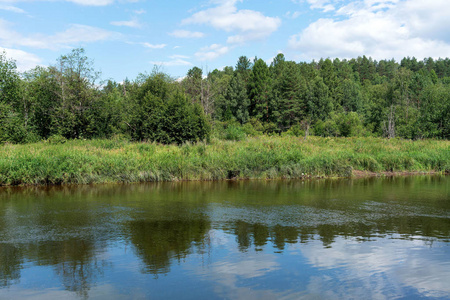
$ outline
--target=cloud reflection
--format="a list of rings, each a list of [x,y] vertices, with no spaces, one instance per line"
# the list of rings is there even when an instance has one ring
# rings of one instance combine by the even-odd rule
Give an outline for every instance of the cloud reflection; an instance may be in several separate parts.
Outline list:
[[[313,242],[296,247],[312,266],[321,270],[326,269],[331,270],[337,273],[334,277],[335,281],[330,281],[326,275],[311,277],[307,288],[310,295],[320,295],[324,297],[340,298],[350,295],[360,298],[372,297],[381,299],[386,298],[405,297],[404,288],[411,288],[416,290],[424,297],[447,297],[450,293],[450,287],[447,282],[450,277],[450,263],[441,248],[444,244],[437,242],[434,249],[424,244],[420,245],[416,241],[396,239],[391,242],[385,239],[379,239],[374,241],[361,243],[353,239],[337,237],[331,249],[324,248],[321,242]],[[431,250],[434,255],[427,255]]]

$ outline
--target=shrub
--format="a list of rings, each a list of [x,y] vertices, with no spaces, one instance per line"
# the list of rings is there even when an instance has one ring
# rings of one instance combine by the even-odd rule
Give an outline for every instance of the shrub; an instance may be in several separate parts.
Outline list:
[[[67,142],[67,139],[61,135],[52,135],[47,139],[47,143],[52,144],[63,144]]]

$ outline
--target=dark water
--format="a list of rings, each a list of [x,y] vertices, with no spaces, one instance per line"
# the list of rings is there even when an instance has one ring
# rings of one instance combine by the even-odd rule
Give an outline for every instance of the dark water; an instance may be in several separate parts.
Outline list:
[[[0,299],[270,299],[339,299],[450,298],[450,177],[402,177],[401,178],[344,180],[298,181],[205,182],[39,188],[0,188]]]

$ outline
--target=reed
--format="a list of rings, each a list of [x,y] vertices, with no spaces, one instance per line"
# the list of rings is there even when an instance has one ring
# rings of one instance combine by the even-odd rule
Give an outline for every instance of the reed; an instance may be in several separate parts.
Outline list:
[[[15,145],[7,144],[0,147],[0,185],[84,184],[114,182],[136,182],[192,180],[255,179],[329,177],[350,177],[357,170],[381,174],[385,172],[433,172],[444,173],[450,171],[450,141],[426,140],[415,141],[396,139],[366,138],[332,138],[310,137],[306,140],[292,136],[278,137],[258,136],[239,141],[231,141],[214,139],[209,143],[187,143],[180,146],[151,143],[134,143],[122,140],[73,140],[60,144],[45,142],[23,145]]]

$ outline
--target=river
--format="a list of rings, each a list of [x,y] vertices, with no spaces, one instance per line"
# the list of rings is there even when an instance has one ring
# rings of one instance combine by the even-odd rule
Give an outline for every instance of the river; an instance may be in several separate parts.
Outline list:
[[[450,298],[450,176],[412,176],[408,177],[346,179],[252,181],[186,182],[113,185],[0,188],[0,299],[290,299],[393,299]]]

